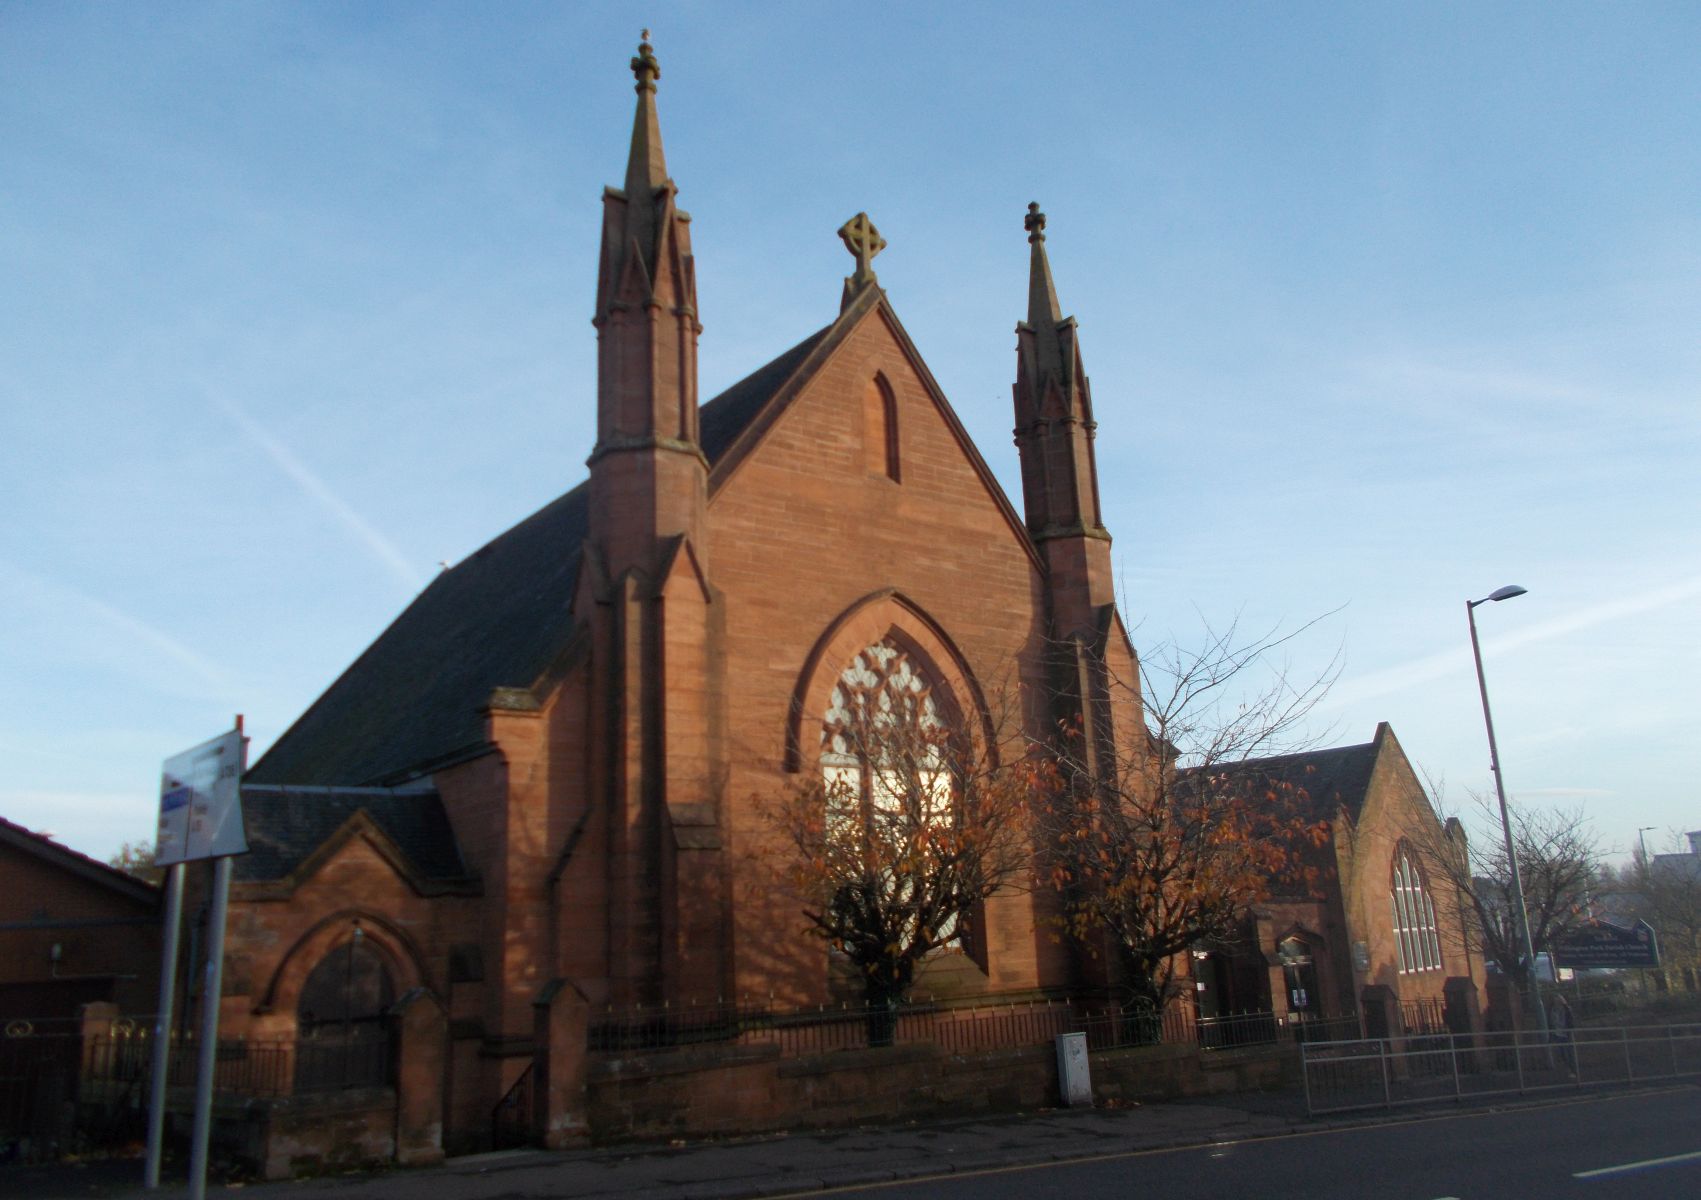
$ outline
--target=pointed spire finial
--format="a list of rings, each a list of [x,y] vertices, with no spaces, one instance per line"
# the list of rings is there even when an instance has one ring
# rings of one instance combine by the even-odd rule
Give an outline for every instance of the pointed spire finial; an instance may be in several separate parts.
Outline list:
[[[1045,240],[1044,231],[1046,220],[1045,214],[1041,212],[1037,201],[1028,204],[1028,212],[1024,219],[1024,229],[1028,231],[1030,243],[1041,242]]]
[[[872,259],[886,247],[887,243],[864,212],[860,212],[838,229],[838,235],[843,241],[847,249],[856,259],[857,264],[855,272],[846,282],[849,289],[859,289],[866,284],[874,281],[876,277],[871,265]]]
[[[1027,325],[1041,334],[1042,358],[1048,366],[1052,363],[1052,331],[1062,318],[1046,251],[1044,230],[1047,219],[1036,201],[1029,204],[1024,223],[1030,245],[1030,281]]]
[[[654,54],[653,47],[650,43],[650,30],[646,29],[641,30],[641,38],[638,53],[631,61],[631,68],[637,80],[636,90],[655,92],[655,82],[660,76],[659,63]]]

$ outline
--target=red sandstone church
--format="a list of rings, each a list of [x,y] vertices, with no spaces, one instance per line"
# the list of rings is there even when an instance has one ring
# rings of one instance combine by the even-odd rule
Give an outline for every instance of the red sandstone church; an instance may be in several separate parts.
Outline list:
[[[690,224],[665,165],[656,107],[657,63],[647,43],[633,61],[638,102],[624,187],[604,191],[597,303],[596,442],[585,481],[438,577],[257,763],[243,789],[252,853],[238,861],[223,1019],[230,1034],[300,1039],[398,1007],[442,1075],[439,1145],[477,1146],[487,1135],[492,1107],[535,1062],[547,1091],[584,1052],[585,1010],[762,997],[797,1006],[833,997],[827,950],[784,899],[757,886],[751,863],[773,848],[754,801],[820,769],[823,714],[860,655],[900,656],[948,710],[973,720],[1002,686],[1018,688],[1027,732],[1039,742],[1066,719],[1124,743],[1141,727],[1135,701],[1113,701],[1109,678],[1135,679],[1132,646],[1113,603],[1110,543],[1099,506],[1092,403],[1073,318],[1063,317],[1047,262],[1043,215],[1029,211],[1030,283],[1019,334],[1013,417],[1024,491],[1019,511],[1004,494],[908,335],[871,266],[884,242],[860,213],[840,231],[857,262],[828,323],[703,405],[697,391],[698,314]],[[1382,830],[1355,869],[1373,900],[1266,914],[1253,957],[1222,973],[1279,1005],[1289,967],[1323,973],[1332,1005],[1350,1010],[1377,967],[1350,961],[1356,927],[1387,927],[1394,835]],[[1081,985],[1083,964],[1048,932],[1035,894],[1024,890],[988,902],[971,953],[941,959],[935,972],[959,994],[1057,993]],[[1341,826],[1349,835],[1372,778],[1368,769],[1348,781]],[[1472,977],[1470,963],[1439,963],[1421,986],[1439,997],[1443,975]],[[548,1100],[547,1135],[571,1130],[571,1101]],[[1372,948],[1394,964],[1394,933]]]

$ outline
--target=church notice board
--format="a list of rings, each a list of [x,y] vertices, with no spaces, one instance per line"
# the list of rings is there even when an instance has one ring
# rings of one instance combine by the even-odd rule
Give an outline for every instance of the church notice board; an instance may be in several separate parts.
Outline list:
[[[155,862],[159,866],[244,853],[248,851],[240,807],[240,779],[243,769],[244,737],[237,728],[166,760],[163,767]]]
[[[1660,966],[1656,936],[1653,930],[1645,921],[1638,921],[1634,927],[1626,928],[1598,920],[1588,922],[1553,940],[1553,958],[1559,967],[1589,969],[1653,967]]]

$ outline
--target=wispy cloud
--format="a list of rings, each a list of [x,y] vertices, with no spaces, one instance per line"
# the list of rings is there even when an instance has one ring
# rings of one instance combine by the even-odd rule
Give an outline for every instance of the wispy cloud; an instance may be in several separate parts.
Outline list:
[[[1667,585],[1640,591],[1622,598],[1584,607],[1484,641],[1484,647],[1503,653],[1701,597],[1701,575]],[[1470,669],[1469,646],[1461,639],[1461,645],[1356,677],[1343,678],[1320,708],[1331,709],[1402,691]]]
[[[232,401],[210,388],[205,389],[210,401],[228,416],[259,449],[310,498],[322,507],[358,541],[365,545],[385,568],[410,591],[418,591],[427,580],[395,545],[336,493],[288,448]]]
[[[178,677],[186,676],[225,701],[235,701],[239,690],[229,671],[178,639],[127,611],[63,582],[47,579],[0,560],[0,577],[7,578],[18,591],[62,624],[68,610],[79,614],[73,624],[103,626],[118,637],[104,639],[130,647],[139,647],[166,661]]]

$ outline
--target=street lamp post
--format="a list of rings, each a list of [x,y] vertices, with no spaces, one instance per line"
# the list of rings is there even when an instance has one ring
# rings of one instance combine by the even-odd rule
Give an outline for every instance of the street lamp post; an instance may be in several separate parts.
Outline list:
[[[1641,893],[1642,907],[1646,912],[1648,888],[1651,882],[1651,864],[1648,858],[1645,840],[1645,833],[1658,827],[1638,827],[1637,832],[1640,850],[1639,875],[1638,885]],[[1648,994],[1647,967],[1638,969],[1639,981],[1643,999],[1645,1002]]]
[[[1514,913],[1521,938],[1523,955],[1528,965],[1531,992],[1544,1040],[1548,1031],[1547,1016],[1541,992],[1538,967],[1529,926],[1528,914],[1511,824],[1484,673],[1474,613],[1476,607],[1489,601],[1498,602],[1525,594],[1526,589],[1515,584],[1499,588],[1484,598],[1467,602],[1467,616],[1480,694],[1491,754],[1491,768],[1495,780],[1506,853],[1508,860]]]

